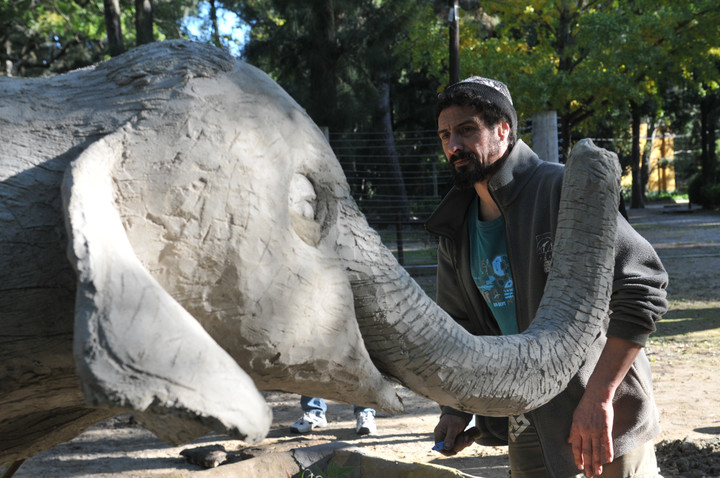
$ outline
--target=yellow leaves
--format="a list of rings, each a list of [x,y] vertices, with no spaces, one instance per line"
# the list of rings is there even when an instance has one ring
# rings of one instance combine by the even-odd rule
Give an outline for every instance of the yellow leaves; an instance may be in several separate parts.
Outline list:
[[[521,71],[526,74],[529,75],[533,74],[534,72],[534,65],[533,65],[526,64],[521,66]]]
[[[286,23],[286,19],[282,18],[280,15],[275,12],[271,10],[271,11],[268,12],[268,18],[277,26],[282,26]]]
[[[45,10],[38,18],[38,23],[42,25],[43,24],[50,26],[51,29],[58,29],[64,26],[66,23],[65,19],[59,14],[53,11],[49,11]]]
[[[658,90],[657,82],[653,79],[650,78],[646,76],[645,79],[644,86],[646,90],[647,91],[652,94],[657,94]]]

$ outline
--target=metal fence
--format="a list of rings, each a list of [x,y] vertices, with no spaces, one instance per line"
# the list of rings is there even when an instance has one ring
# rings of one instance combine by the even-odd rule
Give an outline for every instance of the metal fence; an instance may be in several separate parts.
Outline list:
[[[345,173],[354,198],[372,226],[381,234],[384,243],[393,251],[400,263],[409,268],[424,268],[435,263],[436,238],[425,231],[424,223],[444,195],[449,190],[451,175],[438,140],[436,131],[435,130],[394,132],[394,151],[388,151],[385,133],[331,132],[329,136],[330,143]],[[395,154],[399,168],[399,173],[393,169],[391,154]]]
[[[344,170],[354,198],[372,226],[381,234],[383,241],[396,255],[400,263],[413,270],[431,269],[436,263],[437,238],[427,232],[423,224],[451,187],[451,173],[440,144],[436,131],[431,130],[393,132],[394,150],[388,150],[385,133],[363,132],[329,132],[329,141]],[[530,144],[531,122],[521,122],[517,133]],[[392,154],[396,154],[399,173],[393,169]]]
[[[385,133],[363,132],[329,132],[329,141],[346,174],[353,196],[370,223],[381,235],[384,243],[395,253],[399,261],[409,269],[431,268],[436,262],[435,254],[437,239],[425,230],[424,223],[450,188],[451,174],[436,132],[432,130],[415,131],[397,131],[393,133],[394,147],[388,150]],[[674,164],[680,180],[692,173],[693,158],[699,152],[691,147],[691,137],[677,135],[675,139],[675,157]],[[517,135],[532,147],[532,121],[526,120],[519,123]],[[600,146],[612,148],[620,140],[608,139],[595,139]],[[393,171],[392,155],[396,155],[399,171]]]

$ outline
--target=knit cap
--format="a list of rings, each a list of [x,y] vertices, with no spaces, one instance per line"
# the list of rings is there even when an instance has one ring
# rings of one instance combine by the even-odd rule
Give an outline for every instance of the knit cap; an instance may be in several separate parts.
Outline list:
[[[471,95],[482,97],[486,101],[495,105],[509,118],[510,126],[514,136],[516,136],[517,122],[517,116],[509,90],[503,82],[493,79],[477,76],[473,76],[449,86],[442,92],[442,96],[448,95],[455,91],[464,91]]]

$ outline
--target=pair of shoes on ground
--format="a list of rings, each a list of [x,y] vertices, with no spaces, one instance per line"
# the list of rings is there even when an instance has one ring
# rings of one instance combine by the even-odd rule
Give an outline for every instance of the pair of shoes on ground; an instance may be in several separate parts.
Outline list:
[[[290,429],[292,433],[307,433],[316,428],[322,428],[327,426],[327,421],[324,413],[320,413],[309,411],[304,413],[302,417],[295,422]],[[356,414],[356,433],[359,435],[376,434],[377,430],[373,413],[368,411],[363,411]]]

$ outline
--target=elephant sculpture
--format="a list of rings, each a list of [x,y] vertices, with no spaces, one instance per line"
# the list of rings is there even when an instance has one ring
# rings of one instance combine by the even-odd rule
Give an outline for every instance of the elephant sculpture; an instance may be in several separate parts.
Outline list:
[[[99,420],[129,410],[162,439],[175,444],[214,430],[256,443],[270,429],[271,413],[258,390],[277,390],[308,394],[398,413],[403,407],[395,393],[395,381],[441,404],[488,415],[517,413],[539,407],[562,390],[581,365],[586,347],[604,333],[611,284],[619,170],[615,156],[586,142],[577,146],[568,162],[554,257],[546,294],[533,326],[520,336],[471,337],[427,297],[386,249],[354,203],[342,171],[323,134],[296,103],[264,73],[211,46],[182,40],[146,45],[95,66],[52,78],[18,79],[0,77],[0,357],[0,464],[19,460],[71,438]]]

